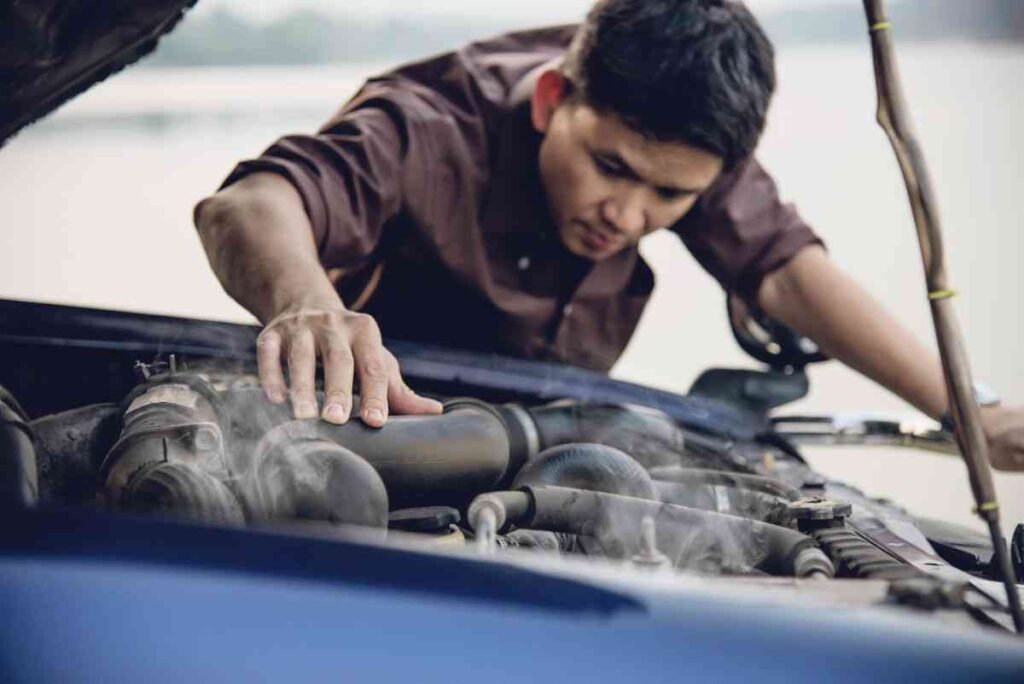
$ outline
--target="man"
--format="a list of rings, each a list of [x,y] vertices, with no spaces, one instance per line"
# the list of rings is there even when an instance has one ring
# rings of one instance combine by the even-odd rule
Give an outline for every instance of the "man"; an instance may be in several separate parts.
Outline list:
[[[821,348],[937,418],[949,408],[939,362],[829,259],[819,240],[790,206],[780,204],[773,182],[752,157],[775,85],[772,46],[745,6],[728,0],[600,0],[580,28],[565,27],[507,35],[405,67],[371,80],[316,135],[283,137],[259,158],[236,166],[220,191],[196,206],[195,220],[212,266],[228,293],[266,324],[258,345],[260,379],[271,401],[284,402],[288,391],[281,361],[286,360],[294,416],[342,423],[350,417],[353,378],[359,379],[362,420],[381,427],[389,413],[434,413],[439,404],[415,394],[402,381],[396,360],[380,342],[384,335],[609,369],[626,345],[653,288],[653,276],[637,252],[637,241],[657,229],[672,229],[724,288],[816,341]],[[1024,469],[1021,411],[995,407],[984,411],[995,466]],[[317,356],[323,360],[325,402],[317,407],[314,385]]]

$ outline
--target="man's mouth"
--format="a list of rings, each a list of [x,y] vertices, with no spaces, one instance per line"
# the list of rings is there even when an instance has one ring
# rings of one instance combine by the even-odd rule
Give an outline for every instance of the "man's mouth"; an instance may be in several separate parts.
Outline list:
[[[585,248],[590,251],[596,253],[602,253],[607,251],[612,248],[615,242],[614,237],[607,232],[596,228],[585,222],[581,221],[576,221],[579,228],[579,237]]]

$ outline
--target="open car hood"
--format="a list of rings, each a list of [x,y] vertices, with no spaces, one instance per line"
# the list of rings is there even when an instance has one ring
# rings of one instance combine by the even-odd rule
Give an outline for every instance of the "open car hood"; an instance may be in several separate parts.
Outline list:
[[[196,0],[105,0],[99,3],[86,0],[26,0],[0,5],[0,145],[25,126],[42,117],[76,95],[149,53],[155,48],[160,37],[172,29]]]

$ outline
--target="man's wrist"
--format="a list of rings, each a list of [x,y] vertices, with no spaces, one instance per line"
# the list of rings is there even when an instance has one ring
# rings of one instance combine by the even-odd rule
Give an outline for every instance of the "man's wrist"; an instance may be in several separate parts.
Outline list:
[[[998,394],[987,385],[980,383],[975,383],[973,388],[976,401],[979,407],[984,408],[997,406],[1001,404],[1001,400]],[[955,432],[955,425],[952,416],[951,411],[947,410],[942,416],[940,420],[942,428],[950,432]]]

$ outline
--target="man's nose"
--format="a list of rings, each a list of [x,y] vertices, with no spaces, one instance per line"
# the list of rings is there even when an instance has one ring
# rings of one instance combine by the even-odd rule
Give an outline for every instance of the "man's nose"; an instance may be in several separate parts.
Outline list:
[[[628,237],[635,238],[643,234],[646,223],[646,213],[643,195],[641,189],[633,189],[604,201],[602,208],[602,217],[606,224],[616,232],[624,234]]]

